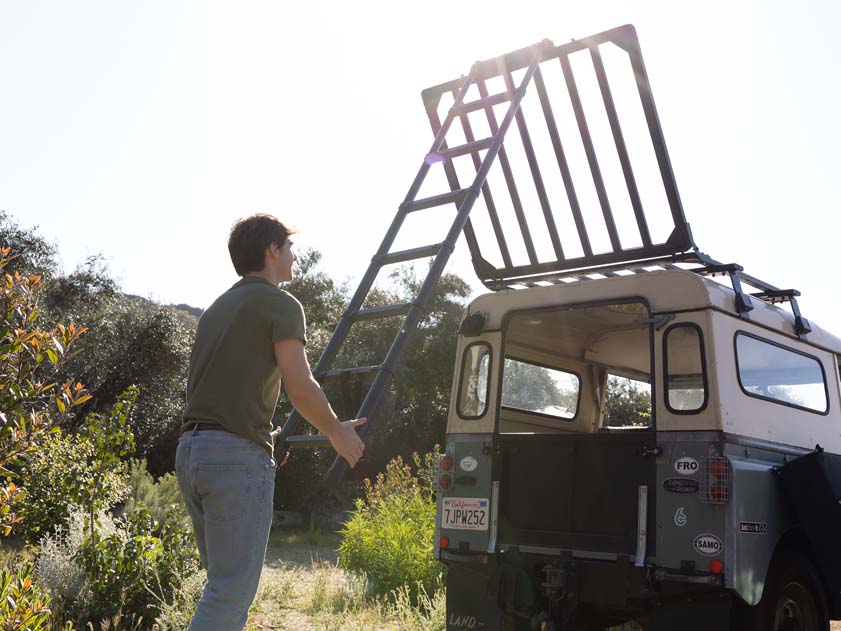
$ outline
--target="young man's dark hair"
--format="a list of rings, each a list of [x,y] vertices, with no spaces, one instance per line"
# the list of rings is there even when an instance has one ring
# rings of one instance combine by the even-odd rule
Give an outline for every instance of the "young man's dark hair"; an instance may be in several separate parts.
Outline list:
[[[232,262],[238,275],[243,276],[252,272],[263,270],[265,251],[273,242],[279,247],[283,246],[289,235],[297,233],[295,229],[285,224],[272,215],[264,214],[255,214],[239,220],[232,227],[228,242],[228,247]]]

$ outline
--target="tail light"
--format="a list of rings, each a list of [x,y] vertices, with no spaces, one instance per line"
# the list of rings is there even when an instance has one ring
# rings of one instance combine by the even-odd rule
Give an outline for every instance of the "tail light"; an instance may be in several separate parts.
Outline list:
[[[446,536],[441,536],[439,539],[439,548],[442,549],[447,549],[449,546],[449,538]]]
[[[445,453],[440,456],[438,463],[439,472],[438,483],[438,487],[442,490],[446,490],[450,488],[452,484],[452,477],[450,473],[453,468],[453,460],[451,455]]]
[[[730,474],[730,467],[729,462],[726,458],[719,456],[706,458],[704,468],[704,480],[702,502],[713,504],[726,504],[729,498]]]

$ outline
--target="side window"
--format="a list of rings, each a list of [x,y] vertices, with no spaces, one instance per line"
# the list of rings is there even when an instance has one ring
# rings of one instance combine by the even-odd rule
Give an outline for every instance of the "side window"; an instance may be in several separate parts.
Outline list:
[[[465,350],[462,361],[457,412],[460,417],[467,419],[479,418],[485,414],[487,407],[487,401],[490,379],[490,370],[491,348],[487,343],[482,342],[470,344]]]
[[[666,403],[667,407],[671,412],[679,414],[696,413],[704,409],[707,402],[707,380],[702,333],[697,325],[689,323],[681,323],[668,328],[664,337],[664,364]]]
[[[501,403],[503,407],[560,418],[566,420],[573,419],[577,412],[580,390],[580,378],[573,373],[507,357],[504,361]]]
[[[740,386],[746,394],[771,401],[823,414],[828,411],[828,399],[823,367],[816,358],[742,332],[737,332],[735,339],[737,370]]]

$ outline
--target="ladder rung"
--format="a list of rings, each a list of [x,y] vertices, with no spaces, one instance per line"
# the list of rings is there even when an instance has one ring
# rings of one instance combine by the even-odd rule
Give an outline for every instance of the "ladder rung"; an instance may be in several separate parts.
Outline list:
[[[454,115],[460,115],[475,111],[486,107],[490,107],[509,101],[511,97],[509,93],[506,92],[493,95],[474,101],[455,106],[451,109]]]
[[[375,372],[379,369],[380,365],[372,365],[368,366],[328,370],[313,375],[317,378],[321,379],[336,378],[345,375],[358,375],[367,374]]]
[[[455,191],[418,200],[411,202],[404,207],[410,212],[428,208],[445,205],[451,203],[459,203],[463,200],[469,189],[460,189]]]
[[[354,314],[353,319],[357,321],[385,318],[399,315],[403,315],[408,312],[412,305],[410,302],[405,304],[389,305],[360,310]]]
[[[439,243],[387,254],[382,257],[380,261],[380,265],[386,265],[403,262],[436,255],[443,244]]]
[[[491,137],[471,142],[450,148],[444,149],[439,152],[444,158],[451,159],[459,156],[478,152],[489,148],[495,139],[494,137]]]
[[[323,434],[314,434],[312,435],[298,435],[288,436],[285,440],[289,443],[316,443],[329,442],[329,438]]]

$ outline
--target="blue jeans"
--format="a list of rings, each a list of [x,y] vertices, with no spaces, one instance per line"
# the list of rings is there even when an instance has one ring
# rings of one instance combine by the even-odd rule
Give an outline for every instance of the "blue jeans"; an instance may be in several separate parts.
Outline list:
[[[263,447],[229,432],[200,428],[187,430],[180,438],[176,455],[176,476],[193,524],[196,542],[203,565],[207,571],[207,582],[190,626],[190,631],[240,631],[247,621],[248,611],[256,593],[265,556],[271,523],[276,463]]]

